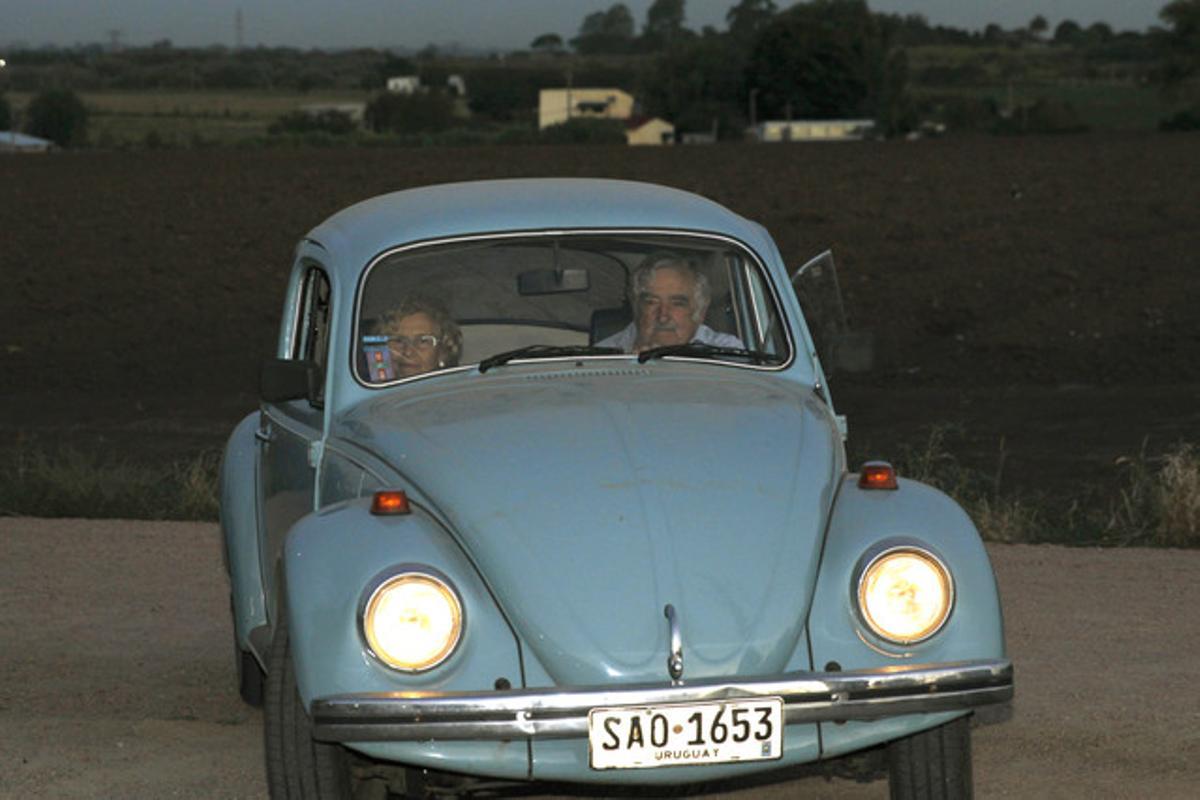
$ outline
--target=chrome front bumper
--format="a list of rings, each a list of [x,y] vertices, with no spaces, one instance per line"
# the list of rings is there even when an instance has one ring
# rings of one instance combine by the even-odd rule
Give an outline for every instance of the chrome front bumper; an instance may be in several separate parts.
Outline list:
[[[905,714],[961,710],[1008,701],[1013,696],[1013,672],[1010,660],[1002,659],[927,665],[909,665],[861,671],[796,673],[741,680],[708,679],[671,684],[652,684],[566,689],[556,687],[485,692],[399,692],[343,695],[315,698],[311,710],[314,737],[325,741],[498,740],[587,737],[588,713],[592,708],[622,706],[636,707],[772,696],[783,698],[786,723],[875,719]]]

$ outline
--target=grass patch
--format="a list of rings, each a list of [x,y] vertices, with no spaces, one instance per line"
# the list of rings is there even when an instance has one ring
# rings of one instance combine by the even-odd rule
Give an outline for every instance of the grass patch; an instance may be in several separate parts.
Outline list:
[[[1137,457],[1119,459],[1118,466],[1128,471],[1125,483],[1111,509],[1105,531],[1122,545],[1144,545],[1166,547],[1200,547],[1200,450],[1188,443],[1180,443],[1162,456],[1148,458],[1144,447]]]
[[[218,517],[218,474],[220,455],[215,451],[202,452],[189,461],[176,461],[163,466],[137,464],[66,447],[54,451],[26,448],[11,450],[0,466],[0,514],[52,517],[160,519],[215,521]]]
[[[1148,456],[1144,448],[1137,456],[1118,459],[1114,467],[1124,474],[1114,475],[1118,490],[1082,486],[1077,496],[1066,503],[1044,496],[1005,492],[1001,489],[1006,451],[1001,439],[996,468],[993,473],[965,467],[951,451],[951,441],[963,435],[961,430],[952,426],[934,426],[923,444],[901,449],[895,466],[901,475],[932,485],[954,498],[968,513],[985,541],[1012,543],[1052,543],[1087,546],[1134,546],[1200,548],[1200,449],[1189,443],[1179,443],[1160,456]]]

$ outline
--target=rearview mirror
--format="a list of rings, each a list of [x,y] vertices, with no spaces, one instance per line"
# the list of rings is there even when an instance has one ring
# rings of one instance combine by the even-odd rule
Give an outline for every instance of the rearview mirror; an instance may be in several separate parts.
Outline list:
[[[586,292],[590,287],[589,273],[586,269],[574,268],[558,269],[532,270],[523,272],[518,275],[518,293],[523,296],[573,292]]]
[[[260,397],[265,402],[273,403],[299,399],[307,399],[316,406],[319,400],[320,373],[315,363],[309,360],[283,359],[274,358],[264,361],[260,375]]]

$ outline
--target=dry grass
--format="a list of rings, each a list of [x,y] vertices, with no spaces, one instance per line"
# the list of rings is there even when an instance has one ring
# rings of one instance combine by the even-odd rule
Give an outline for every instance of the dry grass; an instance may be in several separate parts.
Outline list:
[[[1105,529],[1120,545],[1147,545],[1165,547],[1200,547],[1200,451],[1191,443],[1180,443],[1159,457],[1146,456],[1145,447],[1137,456],[1118,459],[1118,466],[1127,471],[1125,483],[1110,511]]]
[[[188,462],[177,462],[162,466],[136,464],[68,447],[47,450],[25,446],[10,451],[0,464],[0,514],[59,517],[166,519],[192,519],[215,520],[218,514],[218,477],[219,453],[203,451]]]
[[[963,506],[986,541],[1117,546],[1200,547],[1200,449],[1189,443],[1180,443],[1160,456],[1148,456],[1144,449],[1136,456],[1119,459],[1114,466],[1125,473],[1115,494],[1095,487],[1081,487],[1078,496],[1065,505],[1042,497],[1025,497],[1001,491],[1006,450],[1001,439],[995,472],[989,474],[963,466],[951,449],[964,432],[954,426],[935,426],[921,445],[902,449],[896,465],[901,474],[942,489]]]

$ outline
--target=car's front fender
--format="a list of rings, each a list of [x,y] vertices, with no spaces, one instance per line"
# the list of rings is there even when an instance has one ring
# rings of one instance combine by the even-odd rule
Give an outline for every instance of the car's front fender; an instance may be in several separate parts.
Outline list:
[[[958,504],[940,491],[915,481],[901,479],[897,490],[865,490],[857,487],[857,474],[844,478],[831,516],[808,625],[814,670],[883,668],[915,663],[933,664],[1005,658],[1003,622],[996,581],[985,548],[973,524]],[[951,572],[954,589],[954,606],[943,628],[926,641],[906,646],[887,643],[874,634],[859,616],[855,585],[865,554],[891,544],[921,546],[937,556]],[[906,716],[872,722],[822,723],[823,753],[830,757],[937,725],[955,713]]]
[[[434,519],[418,508],[406,516],[378,516],[370,513],[370,497],[334,504],[304,517],[289,531],[284,550],[284,590],[293,663],[300,697],[307,709],[315,697],[364,692],[492,691],[524,685],[518,640],[473,565],[451,536]],[[367,593],[384,573],[403,569],[432,569],[453,586],[463,605],[463,633],[458,646],[444,663],[426,672],[411,675],[392,670],[372,656],[361,633],[360,614]],[[528,751],[524,743],[468,742],[362,742],[352,745],[372,756],[432,767],[452,762],[461,768],[501,777],[523,778],[528,776]]]
[[[230,581],[236,642],[242,650],[254,652],[249,633],[267,622],[261,570],[258,533],[257,492],[257,447],[254,433],[258,425],[259,412],[254,412],[241,420],[228,439],[223,456],[220,473],[220,520],[223,537],[223,553]]]

